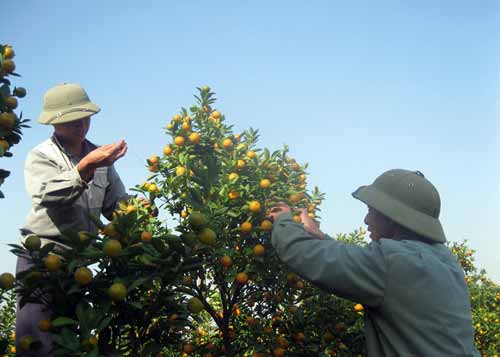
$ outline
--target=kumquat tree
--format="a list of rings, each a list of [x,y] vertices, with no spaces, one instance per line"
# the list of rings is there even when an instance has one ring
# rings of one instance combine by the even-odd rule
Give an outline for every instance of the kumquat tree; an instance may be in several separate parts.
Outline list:
[[[280,262],[270,243],[272,224],[265,213],[279,201],[287,202],[296,212],[294,219],[300,225],[299,208],[306,208],[310,217],[316,217],[323,196],[317,188],[308,192],[306,168],[289,156],[287,148],[273,152],[257,147],[258,131],[251,129],[235,134],[222,113],[212,107],[215,102],[214,93],[207,87],[201,87],[197,99],[197,104],[174,115],[165,129],[173,141],[164,147],[162,155],[153,155],[148,159],[149,170],[155,174],[138,189],[147,194],[177,219],[176,231],[193,254],[203,263],[198,270],[186,273],[178,289],[190,296],[188,308],[192,313],[204,315],[202,327],[185,336],[183,352],[202,355],[223,355],[234,356],[252,353],[256,356],[280,355],[308,355],[322,353],[328,349],[347,348],[347,343],[360,340],[360,329],[352,303],[339,304],[304,281]],[[356,351],[363,352],[360,346]],[[353,237],[360,235],[357,231]]]
[[[18,98],[24,98],[26,95],[26,89],[22,87],[15,87],[11,90],[11,81],[8,77],[17,77],[20,75],[15,72],[16,66],[14,61],[15,51],[11,46],[0,44],[0,157],[12,157],[12,153],[9,149],[14,145],[20,143],[22,136],[22,128],[29,127],[25,124],[30,120],[26,119],[22,119],[22,112],[18,117],[15,111],[18,107]],[[9,176],[10,172],[6,170],[0,169],[0,185],[2,185],[5,179]],[[0,190],[0,198],[5,197]]]
[[[325,195],[317,188],[307,187],[307,165],[301,165],[292,158],[287,147],[273,152],[258,147],[259,132],[253,129],[235,132],[220,109],[215,107],[215,95],[207,86],[198,88],[197,103],[188,109],[183,108],[166,123],[166,145],[146,160],[150,174],[146,181],[132,188],[138,194],[120,205],[107,225],[94,217],[100,233],[68,232],[59,238],[65,249],[49,244],[42,246],[39,237],[31,237],[22,245],[11,244],[13,254],[31,259],[33,267],[17,275],[0,281],[2,289],[14,289],[22,303],[39,303],[51,307],[51,318],[39,322],[39,328],[52,334],[54,356],[177,356],[190,357],[241,356],[254,357],[287,356],[366,356],[363,329],[364,309],[362,305],[323,292],[287,268],[279,259],[271,244],[272,223],[267,216],[268,210],[279,202],[285,202],[291,207],[296,225],[302,224],[300,215],[304,208],[310,217],[320,221],[320,205]],[[494,356],[500,349],[498,334],[500,287],[475,270],[472,251],[463,243],[451,243],[450,247],[465,271],[471,294],[477,345],[483,355]],[[360,229],[348,234],[339,234],[335,238],[350,244],[365,245],[364,230]],[[21,336],[22,350],[36,350],[41,344],[30,336]],[[165,222],[160,219],[160,210],[167,218]]]
[[[13,157],[11,150],[12,146],[19,143],[22,138],[22,129],[29,126],[25,124],[29,119],[22,119],[22,112],[18,117],[15,111],[18,107],[18,99],[26,97],[26,89],[22,87],[15,87],[11,89],[11,77],[18,77],[14,60],[15,52],[12,46],[8,45],[0,44],[0,157]],[[14,276],[9,273],[4,273],[0,275],[0,354],[15,355],[15,351],[13,335],[15,316],[15,295],[11,289],[14,283]],[[0,169],[0,187],[11,173],[8,170]],[[0,198],[4,198],[4,194],[0,190]]]

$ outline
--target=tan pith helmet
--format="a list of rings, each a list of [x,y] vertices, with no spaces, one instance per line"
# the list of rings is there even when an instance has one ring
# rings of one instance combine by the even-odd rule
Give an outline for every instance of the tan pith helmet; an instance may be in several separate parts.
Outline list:
[[[86,92],[80,85],[73,83],[63,83],[50,88],[45,94],[43,100],[43,110],[38,119],[38,122],[42,124],[59,124],[82,119],[98,113],[100,109],[97,105],[91,102]]]
[[[433,241],[441,243],[446,242],[446,238],[441,224],[439,220],[440,208],[441,203],[439,193],[430,181],[428,181],[420,171],[411,171],[400,169],[393,169],[385,172],[381,175],[370,185],[360,187],[352,194],[355,198],[360,200],[402,226],[416,233]]]

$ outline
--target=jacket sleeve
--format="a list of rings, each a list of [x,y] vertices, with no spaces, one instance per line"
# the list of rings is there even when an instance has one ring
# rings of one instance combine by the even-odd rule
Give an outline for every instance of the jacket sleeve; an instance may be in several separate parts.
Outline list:
[[[24,174],[25,172],[25,183],[26,189],[31,198],[34,205],[39,205],[48,208],[53,208],[62,205],[72,205],[89,185],[81,178],[78,169],[75,167],[70,170],[62,171],[56,162],[52,161],[41,152],[34,150],[29,153],[25,163]]]
[[[289,213],[284,213],[278,217],[274,225],[272,235],[272,243],[276,250],[280,259],[292,269],[321,288],[344,298],[372,307],[380,306],[383,302],[384,292],[386,284],[386,261],[378,243],[373,243],[365,247],[343,243],[331,238],[320,240],[307,233],[301,224],[294,222]]]
[[[109,183],[107,187],[102,209],[102,213],[108,220],[112,220],[112,212],[117,208],[118,202],[123,200],[127,200],[132,196],[127,194],[124,185],[119,176],[116,170],[113,165],[108,167],[107,175]]]

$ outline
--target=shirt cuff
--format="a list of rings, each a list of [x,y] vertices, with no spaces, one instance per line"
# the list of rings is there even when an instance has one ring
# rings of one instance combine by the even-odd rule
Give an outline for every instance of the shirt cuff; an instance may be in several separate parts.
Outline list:
[[[293,222],[292,216],[290,212],[286,212],[281,214],[280,214],[274,222],[276,224],[280,223],[280,222],[288,220],[292,220]]]

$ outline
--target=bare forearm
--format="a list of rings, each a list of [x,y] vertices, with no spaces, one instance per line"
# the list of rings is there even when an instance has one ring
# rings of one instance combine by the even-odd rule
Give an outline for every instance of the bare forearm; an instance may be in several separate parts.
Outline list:
[[[92,164],[85,157],[77,164],[77,168],[81,177],[85,182],[89,182],[93,177],[96,167]]]

